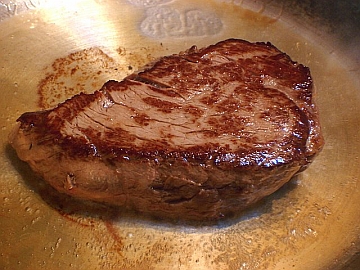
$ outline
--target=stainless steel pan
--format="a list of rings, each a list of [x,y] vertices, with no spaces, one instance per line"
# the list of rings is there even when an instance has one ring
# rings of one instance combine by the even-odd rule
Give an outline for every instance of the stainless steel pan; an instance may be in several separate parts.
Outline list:
[[[356,269],[360,250],[360,198],[359,165],[360,137],[359,133],[360,115],[360,48],[359,44],[360,16],[360,1],[292,1],[200,0],[196,1],[166,0],[70,0],[62,1],[40,0],[14,1],[0,0],[0,135],[2,147],[0,157],[0,269]],[[23,112],[48,108],[81,91],[91,92],[97,89],[108,79],[120,79],[157,57],[186,49],[192,45],[204,46],[229,37],[241,38],[253,41],[269,41],[298,61],[310,67],[317,88],[316,97],[320,112],[326,144],[322,152],[309,169],[262,203],[251,209],[240,218],[215,225],[199,226],[179,223],[173,224],[141,219],[117,209],[80,202],[56,193],[33,174],[27,165],[18,160],[14,152],[7,144],[7,137],[18,116]]]

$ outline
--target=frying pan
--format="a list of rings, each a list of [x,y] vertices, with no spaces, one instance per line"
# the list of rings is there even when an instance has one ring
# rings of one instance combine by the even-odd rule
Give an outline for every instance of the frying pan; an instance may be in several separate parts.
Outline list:
[[[1,120],[0,189],[0,269],[358,269],[360,261],[360,194],[359,183],[360,65],[360,1],[314,1],[179,0],[70,0],[63,1],[39,0],[14,1],[0,0],[0,116]],[[230,37],[240,38],[252,41],[269,41],[297,61],[310,67],[316,87],[316,97],[326,144],[322,152],[310,167],[275,193],[236,219],[214,224],[185,224],[180,221],[171,224],[157,220],[145,219],[118,209],[76,200],[57,193],[31,172],[28,166],[19,160],[6,140],[18,116],[23,112],[50,108],[79,92],[93,92],[109,79],[119,80],[157,57],[185,50],[192,45],[205,46]]]

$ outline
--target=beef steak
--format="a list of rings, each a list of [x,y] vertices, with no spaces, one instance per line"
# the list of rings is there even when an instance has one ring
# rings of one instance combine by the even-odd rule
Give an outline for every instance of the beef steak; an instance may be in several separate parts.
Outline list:
[[[75,197],[118,205],[144,213],[168,218],[196,220],[214,220],[226,217],[238,212],[277,190],[297,173],[304,170],[322,148],[323,142],[316,108],[313,101],[313,82],[308,68],[291,60],[288,56],[269,43],[253,43],[236,39],[229,39],[199,50],[194,46],[185,52],[163,57],[143,70],[129,76],[120,82],[108,81],[100,90],[90,94],[81,93],[50,110],[24,113],[18,120],[18,125],[10,136],[10,142],[21,159],[29,163],[32,169],[41,176],[57,190]]]

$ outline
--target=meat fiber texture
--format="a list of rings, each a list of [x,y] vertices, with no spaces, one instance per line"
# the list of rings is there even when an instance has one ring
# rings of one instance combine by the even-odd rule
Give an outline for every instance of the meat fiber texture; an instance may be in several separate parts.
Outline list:
[[[19,158],[27,162],[33,170],[58,191],[78,198],[106,203],[137,211],[142,214],[173,219],[196,220],[217,220],[235,215],[277,190],[299,172],[305,169],[320,151],[323,145],[317,110],[313,101],[313,82],[308,68],[291,60],[288,56],[269,43],[253,43],[236,39],[229,39],[199,50],[194,46],[182,53],[163,57],[142,71],[132,74],[120,82],[108,81],[100,90],[90,94],[81,93],[50,110],[25,113],[19,117],[17,126],[10,136],[10,143],[16,150]]]

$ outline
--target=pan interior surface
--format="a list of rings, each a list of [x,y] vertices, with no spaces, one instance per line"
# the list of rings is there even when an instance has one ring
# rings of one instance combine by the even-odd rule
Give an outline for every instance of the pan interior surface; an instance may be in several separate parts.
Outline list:
[[[360,170],[359,162],[360,140],[359,136],[360,106],[359,52],[350,45],[359,40],[355,33],[352,40],[339,40],[329,25],[323,32],[315,28],[311,21],[301,22],[294,12],[290,12],[286,1],[143,0],[43,1],[0,1],[0,58],[1,120],[0,139],[2,144],[0,159],[0,269],[256,269],[341,269],[353,255],[360,252],[360,209],[357,205],[360,200],[359,178]],[[30,168],[18,159],[14,151],[8,144],[8,137],[17,119],[23,112],[50,108],[80,92],[90,93],[98,89],[109,79],[120,80],[158,57],[186,50],[193,45],[203,47],[227,38],[239,38],[251,41],[269,41],[296,61],[309,67],[316,87],[315,99],[318,105],[325,141],[324,149],[310,167],[274,194],[236,219],[210,225],[190,225],[179,222],[175,224],[141,218],[103,205],[81,202],[57,193],[31,172]]]

